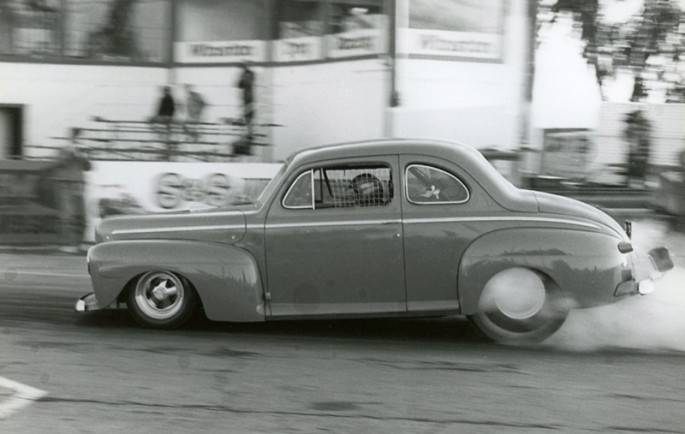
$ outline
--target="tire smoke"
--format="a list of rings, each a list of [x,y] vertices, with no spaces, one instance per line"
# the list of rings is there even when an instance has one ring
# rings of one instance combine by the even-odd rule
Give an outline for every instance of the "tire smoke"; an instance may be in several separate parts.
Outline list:
[[[650,295],[628,297],[614,304],[588,309],[573,310],[560,330],[545,341],[542,345],[570,351],[591,351],[617,349],[664,352],[685,351],[685,256],[685,234],[670,231],[666,222],[647,221],[634,223],[633,244],[637,250],[647,251],[653,247],[666,246],[669,250],[676,266],[656,282],[656,291]]]

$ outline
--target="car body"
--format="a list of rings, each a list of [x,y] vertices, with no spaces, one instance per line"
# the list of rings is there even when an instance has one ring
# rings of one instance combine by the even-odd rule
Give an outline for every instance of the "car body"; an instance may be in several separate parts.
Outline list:
[[[78,311],[94,310],[125,302],[139,323],[163,327],[180,325],[199,304],[209,320],[246,322],[312,318],[467,315],[492,339],[507,342],[538,340],[559,328],[570,307],[589,307],[613,302],[621,296],[638,293],[640,285],[668,267],[668,252],[661,251],[660,267],[651,259],[637,260],[624,228],[602,211],[572,199],[515,188],[478,151],[468,146],[438,141],[395,139],[342,144],[301,151],[289,158],[255,203],[211,211],[110,218],[98,225],[95,245],[88,251],[88,268],[95,291],[77,302]]]

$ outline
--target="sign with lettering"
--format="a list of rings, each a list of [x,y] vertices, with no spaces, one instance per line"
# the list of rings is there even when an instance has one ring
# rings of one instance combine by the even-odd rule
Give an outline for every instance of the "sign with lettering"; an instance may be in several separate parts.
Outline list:
[[[386,43],[385,32],[381,29],[377,28],[375,29],[363,29],[340,33],[327,36],[328,40],[328,56],[332,58],[337,58],[357,56],[370,55],[384,53],[386,50]]]
[[[542,168],[541,172],[545,175],[550,175],[570,179],[578,180],[583,179],[587,176],[589,164],[590,153],[594,147],[594,139],[590,130],[582,129],[546,129],[543,133],[544,135],[543,150],[541,158]]]
[[[280,168],[282,164],[260,163],[127,162],[95,161],[91,170],[86,190],[89,228],[86,233],[92,238],[95,226],[101,218],[115,215],[140,214],[194,209],[198,210],[229,206],[236,201],[255,200],[268,182]],[[137,173],[136,177],[131,177],[129,173]]]
[[[402,53],[412,55],[451,57],[481,59],[501,59],[501,45],[502,35],[496,34],[416,29],[401,29],[399,33],[400,41],[399,48]]]
[[[245,61],[258,62],[266,61],[266,41],[256,40],[241,40],[239,41],[220,41],[198,42],[175,42],[175,56],[177,61],[181,63],[233,63]]]
[[[321,59],[322,55],[322,39],[318,37],[299,37],[295,38],[288,38],[273,41],[275,62],[305,61]]]

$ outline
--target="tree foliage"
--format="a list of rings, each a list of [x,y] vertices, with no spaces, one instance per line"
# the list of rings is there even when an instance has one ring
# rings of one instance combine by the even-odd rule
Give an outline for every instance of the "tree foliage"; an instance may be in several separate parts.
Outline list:
[[[643,0],[642,8],[626,22],[619,23],[611,22],[603,13],[603,5],[611,1],[618,2],[623,0],[559,0],[554,4],[541,5],[541,22],[554,22],[561,13],[569,13],[579,29],[580,38],[585,42],[584,57],[594,66],[600,86],[605,77],[614,75],[619,69],[631,70],[636,77],[632,100],[638,100],[645,92],[645,80],[656,80],[670,83],[669,98],[675,101],[685,102],[685,77],[683,77],[682,64],[685,59],[685,15],[679,4],[679,0]]]

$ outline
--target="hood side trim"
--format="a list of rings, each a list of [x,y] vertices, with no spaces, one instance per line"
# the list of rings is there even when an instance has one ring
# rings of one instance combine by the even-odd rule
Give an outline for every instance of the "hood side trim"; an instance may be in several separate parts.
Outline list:
[[[157,228],[135,229],[127,229],[113,230],[111,235],[128,234],[155,233],[194,231],[208,231],[226,229],[226,230],[237,229],[241,229],[245,227],[245,225],[235,224],[237,225],[221,225],[199,226],[181,226]]]

